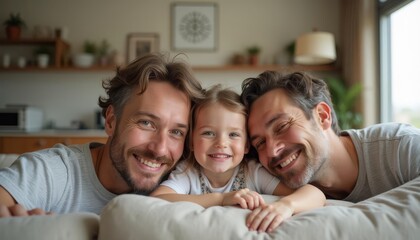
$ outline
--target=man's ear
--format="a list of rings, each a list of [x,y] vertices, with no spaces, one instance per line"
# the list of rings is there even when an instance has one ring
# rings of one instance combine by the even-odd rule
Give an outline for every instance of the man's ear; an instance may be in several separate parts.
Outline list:
[[[331,110],[330,106],[324,102],[319,102],[321,103],[318,103],[315,109],[316,110],[315,113],[316,114],[315,118],[320,124],[323,129],[327,129],[330,128],[332,123]]]
[[[106,112],[105,121],[105,132],[106,132],[108,136],[113,136],[114,132],[116,128],[116,118],[113,106],[111,105],[110,104],[107,108]]]

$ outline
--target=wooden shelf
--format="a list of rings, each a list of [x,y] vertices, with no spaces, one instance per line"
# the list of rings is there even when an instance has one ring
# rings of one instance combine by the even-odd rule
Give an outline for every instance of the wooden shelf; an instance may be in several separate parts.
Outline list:
[[[54,66],[58,68],[62,66],[63,58],[66,53],[70,50],[70,46],[67,42],[60,38],[56,38],[54,39],[50,38],[30,39],[26,39],[22,39],[14,40],[0,39],[0,45],[49,45],[54,47]]]
[[[254,65],[226,65],[222,66],[193,66],[193,71],[200,72],[250,72],[252,71],[257,72],[261,72],[266,70],[283,71],[291,72],[292,71],[337,71],[337,67],[334,65]],[[28,66],[24,68],[20,68],[15,66],[12,66],[8,68],[0,68],[0,72],[78,72],[82,71],[85,72],[114,71],[116,67],[114,66],[102,66],[97,65],[87,68],[82,68],[70,66],[64,67],[57,67],[53,66],[45,68],[40,68],[36,66]]]
[[[0,67],[0,72],[81,72],[92,72],[109,71],[113,71],[115,70],[115,66],[102,66],[97,65],[87,68],[76,67],[72,66],[60,67],[50,66],[46,68],[42,68],[35,66],[27,66],[23,68],[21,68],[16,66],[12,66],[7,68],[4,68]]]
[[[3,45],[35,45],[50,44],[54,44],[57,42],[63,42],[63,43],[68,45],[65,41],[60,38],[56,38],[56,39],[51,38],[27,39],[24,38],[16,40],[0,39],[0,44]]]
[[[0,45],[51,45],[55,47],[54,57],[55,61],[52,66],[45,68],[41,68],[34,66],[28,66],[24,68],[20,68],[16,66],[12,66],[5,68],[0,67],[0,72],[78,72],[82,71],[86,72],[105,71],[114,71],[116,66],[95,66],[87,68],[82,68],[70,66],[63,66],[63,56],[70,50],[70,46],[67,42],[60,38],[56,38],[54,39],[21,39],[14,41],[4,39],[0,39]],[[337,68],[334,64],[318,65],[249,65],[243,64],[245,65],[231,65],[209,66],[192,66],[193,70],[197,72],[261,72],[267,70],[284,71],[288,72],[297,71],[337,71]]]
[[[193,67],[193,70],[199,72],[210,71],[208,72],[215,71],[256,71],[261,72],[266,70],[281,71],[337,71],[337,67],[333,64],[321,65],[297,65],[292,65],[235,65],[213,66],[197,66]]]

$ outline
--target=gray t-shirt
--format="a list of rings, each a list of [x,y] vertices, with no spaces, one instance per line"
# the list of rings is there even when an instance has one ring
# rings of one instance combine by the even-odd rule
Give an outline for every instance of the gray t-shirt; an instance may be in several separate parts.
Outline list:
[[[346,135],[350,136],[356,148],[359,164],[359,172],[356,184],[353,190],[344,200],[354,202],[358,202],[387,191],[419,177],[420,175],[420,129],[414,127],[406,124],[390,123],[384,123],[357,130],[347,130],[342,132],[341,135]]]
[[[39,208],[57,213],[80,212],[91,212],[99,214],[104,206],[117,195],[106,190],[100,182],[95,172],[89,146],[100,143],[66,146],[58,144],[51,148],[21,155],[9,168],[0,169],[0,185],[8,191],[18,203],[23,205],[27,209]]]

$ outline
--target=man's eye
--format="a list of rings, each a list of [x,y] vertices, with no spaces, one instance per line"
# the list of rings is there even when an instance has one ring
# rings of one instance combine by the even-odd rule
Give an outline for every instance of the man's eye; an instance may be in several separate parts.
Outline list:
[[[290,122],[279,124],[274,130],[275,134],[280,134],[284,132],[289,129],[290,125],[291,127],[291,122],[289,121]]]
[[[171,133],[176,136],[178,137],[182,137],[186,135],[185,134],[184,131],[177,129],[173,130],[172,129]]]
[[[138,124],[143,126],[146,127],[152,127],[152,122],[147,120],[140,120],[139,119]]]
[[[265,142],[265,140],[261,140],[257,141],[254,145],[255,149],[259,150],[260,149],[264,146]]]

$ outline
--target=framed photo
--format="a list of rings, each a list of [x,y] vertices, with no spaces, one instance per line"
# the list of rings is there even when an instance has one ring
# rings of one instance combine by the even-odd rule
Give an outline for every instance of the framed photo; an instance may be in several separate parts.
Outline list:
[[[156,33],[130,33],[127,37],[127,63],[128,63],[139,57],[140,57],[148,53],[158,52],[159,50],[159,35]]]
[[[180,3],[172,3],[171,8],[171,34],[172,50],[181,51],[214,51],[217,49],[218,37],[218,7],[216,3]]]

